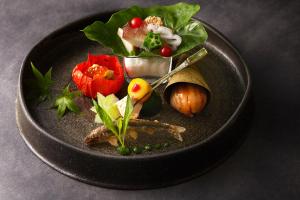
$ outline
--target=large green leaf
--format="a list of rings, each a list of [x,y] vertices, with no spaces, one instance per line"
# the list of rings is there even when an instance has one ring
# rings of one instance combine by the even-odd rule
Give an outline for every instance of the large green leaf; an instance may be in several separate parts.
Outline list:
[[[200,10],[200,6],[197,4],[190,4],[181,2],[173,5],[163,6],[154,6],[147,8],[143,8],[136,6],[126,9],[120,11],[113,14],[107,23],[104,23],[100,21],[97,21],[90,25],[84,28],[83,31],[87,38],[91,40],[96,41],[103,45],[112,49],[113,53],[122,56],[127,56],[131,55],[127,51],[117,33],[118,28],[123,27],[128,21],[134,17],[138,17],[145,18],[148,16],[158,16],[162,18],[165,25],[175,31],[174,32],[182,37],[183,41],[177,50],[173,55],[174,56],[178,55],[204,43],[207,38],[207,34],[204,28],[200,22],[197,22],[197,26],[194,28],[195,21],[191,20],[192,16],[193,16]],[[148,56],[159,55],[157,51],[151,52],[143,51],[138,55],[143,56]]]
[[[112,49],[114,54],[115,54],[123,56],[128,56],[129,54],[123,44],[121,40],[117,34],[117,31],[119,27],[123,27],[128,21],[134,17],[139,17],[143,18],[144,14],[143,15],[143,11],[140,7],[134,6],[130,8],[125,10],[122,10],[113,14],[107,23],[104,23],[100,21],[97,21],[90,25],[84,28],[83,31],[87,38],[91,40],[99,42],[99,43]]]
[[[162,18],[164,22],[165,25],[175,31],[175,32],[180,28],[184,26],[190,21],[191,17],[195,15],[200,9],[200,6],[196,4],[189,4],[181,2],[176,4],[167,6],[155,6],[147,8],[144,9],[145,14],[148,16],[158,16]]]
[[[179,29],[177,33],[182,37],[182,42],[180,46],[180,48],[178,48],[174,54],[174,55],[178,55],[187,51],[205,42],[208,36],[206,31],[205,30],[205,29],[201,23],[201,22],[194,20],[190,20],[188,24],[185,26]]]

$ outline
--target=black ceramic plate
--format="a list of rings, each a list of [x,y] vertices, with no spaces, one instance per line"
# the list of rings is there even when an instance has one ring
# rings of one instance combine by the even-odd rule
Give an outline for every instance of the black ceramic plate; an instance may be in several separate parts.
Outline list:
[[[83,19],[59,29],[42,40],[32,49],[24,61],[20,73],[17,107],[17,119],[22,137],[33,152],[46,163],[64,174],[88,183],[109,187],[128,189],[136,189],[158,187],[177,183],[202,173],[224,159],[236,146],[245,132],[242,118],[249,95],[250,85],[250,78],[247,67],[235,48],[219,33],[215,29],[203,22],[209,36],[205,46],[210,54],[198,64],[211,90],[210,101],[204,112],[193,118],[187,118],[170,108],[165,102],[161,113],[151,118],[160,121],[184,126],[188,130],[183,134],[184,142],[178,142],[168,135],[159,132],[153,136],[141,136],[141,143],[145,142],[158,143],[168,141],[172,144],[169,147],[144,153],[139,155],[131,155],[126,157],[118,155],[113,147],[104,144],[94,148],[89,148],[84,145],[83,139],[96,125],[93,121],[93,116],[89,110],[90,102],[87,98],[82,98],[80,103],[83,112],[79,115],[69,113],[61,119],[57,118],[56,111],[50,108],[54,101],[49,101],[33,106],[27,99],[30,90],[27,83],[32,77],[30,65],[30,60],[44,72],[52,66],[54,85],[51,91],[53,97],[57,96],[59,91],[70,82],[70,76],[72,69],[76,64],[86,60],[88,52],[95,54],[110,53],[109,49],[102,47],[97,43],[87,40],[83,33],[79,31],[89,24],[96,20],[106,21],[112,13],[105,13]]]

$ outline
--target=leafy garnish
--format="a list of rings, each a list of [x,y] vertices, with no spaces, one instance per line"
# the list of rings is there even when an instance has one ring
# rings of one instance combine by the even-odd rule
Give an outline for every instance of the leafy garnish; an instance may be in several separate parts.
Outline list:
[[[35,97],[38,103],[45,101],[45,100],[50,99],[50,88],[53,83],[52,79],[51,81],[51,75],[52,69],[51,67],[45,75],[44,75],[36,68],[32,62],[31,61],[31,66],[33,74],[35,78],[35,79],[31,84],[31,86],[34,91]]]
[[[124,118],[118,118],[116,122],[119,134],[121,131],[122,133],[123,121],[122,119]]]
[[[122,134],[124,138],[126,133],[126,132],[128,124],[129,121],[133,110],[133,106],[131,100],[131,99],[128,95],[127,98],[125,112],[123,119],[122,128]]]
[[[116,104],[117,103],[119,99],[113,94],[111,94],[105,97],[101,93],[97,93],[97,100],[98,104],[110,117],[113,121],[119,118],[120,114],[118,108]],[[95,119],[94,121],[97,123],[102,123],[102,121],[99,115],[97,114],[96,113]],[[94,112],[97,113],[96,110],[94,106],[90,110]]]
[[[72,112],[77,113],[80,111],[79,107],[75,104],[74,99],[76,97],[81,95],[80,91],[75,91],[71,92],[69,87],[71,86],[67,85],[63,90],[62,94],[61,95],[57,97],[55,102],[54,107],[57,107],[57,114],[59,117],[63,117],[67,109],[68,110]]]
[[[182,39],[182,44],[181,42],[180,48],[177,49],[176,54],[178,55],[183,53],[191,49],[191,44],[197,43],[199,44],[203,44],[206,40],[208,36],[206,31],[202,24],[199,21],[191,20],[187,25],[179,29],[178,30],[178,35],[180,35]]]
[[[110,130],[116,135],[118,134],[118,130],[116,128],[114,123],[110,117],[102,107],[98,105],[98,104],[93,98],[93,104],[97,113],[100,117],[102,121],[106,128],[108,128]]]
[[[207,38],[207,34],[201,22],[192,19],[192,17],[200,10],[200,6],[197,4],[190,4],[181,2],[173,5],[165,6],[154,6],[147,8],[143,8],[136,6],[126,9],[120,11],[113,14],[107,23],[104,23],[100,21],[96,21],[92,24],[84,28],[83,31],[87,38],[91,40],[96,41],[103,45],[112,49],[113,53],[122,56],[131,56],[132,52],[128,52],[117,34],[118,28],[122,27],[130,20],[134,17],[146,18],[148,16],[157,16],[162,18],[165,26],[172,29],[174,33],[179,35],[182,39],[182,43],[174,53],[173,51],[173,56],[176,56],[180,54],[190,50],[199,45],[203,44]],[[159,56],[159,53],[155,52],[142,51],[137,55],[142,56],[152,56],[154,55]]]
[[[133,110],[133,107],[131,99],[128,95],[126,104],[125,113],[123,118],[121,117],[114,121],[111,118],[103,108],[94,100],[92,100],[93,102],[94,107],[97,113],[100,117],[105,127],[109,129],[116,137],[121,146],[121,147],[125,147],[125,138],[127,131],[128,124]]]
[[[176,32],[181,28],[185,26],[190,20],[200,9],[200,5],[196,4],[190,4],[182,2],[173,5],[163,6],[158,6],[158,5],[143,9],[146,15],[149,16],[158,16],[162,18],[165,25],[170,28]]]

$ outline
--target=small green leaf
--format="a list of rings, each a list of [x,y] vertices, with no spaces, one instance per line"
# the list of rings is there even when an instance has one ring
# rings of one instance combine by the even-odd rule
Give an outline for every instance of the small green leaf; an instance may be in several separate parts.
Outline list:
[[[123,121],[122,118],[118,118],[116,123],[117,123],[118,131],[119,135],[122,131],[122,127],[123,123],[122,125]]]
[[[50,98],[50,88],[53,83],[53,82],[51,79],[51,74],[52,68],[49,69],[47,73],[43,76],[41,72],[36,68],[32,62],[31,61],[31,66],[33,74],[36,80],[31,83],[30,86],[34,92],[31,93],[35,95],[34,99],[37,100],[38,103],[45,101],[45,100]]]
[[[47,84],[51,84],[52,82],[51,78],[52,76],[52,68],[50,68],[47,73],[46,72],[44,79],[45,77],[45,81]]]
[[[44,78],[40,71],[36,68],[32,62],[31,61],[31,65],[33,73],[38,82],[41,82],[39,83],[43,82]]]
[[[57,113],[59,117],[63,117],[66,111],[67,110],[68,110],[72,112],[77,113],[80,111],[79,107],[75,104],[74,99],[75,97],[80,95],[81,94],[77,92],[79,91],[70,92],[69,85],[63,89],[62,93],[58,98],[57,96],[56,100],[54,104],[54,107],[57,107]]]
[[[63,96],[68,95],[69,91],[70,93],[69,85],[69,83],[63,90],[62,95],[65,95]]]
[[[59,104],[57,109],[57,113],[59,117],[63,117],[64,114],[66,109],[66,105],[64,104]]]
[[[122,127],[123,127],[122,131],[122,135],[125,136],[129,120],[130,120],[133,109],[133,107],[131,99],[129,95],[127,95],[127,99],[126,104],[125,113],[124,115]]]
[[[79,91],[74,91],[69,94],[71,98],[74,98],[82,95],[83,94]]]
[[[79,107],[75,104],[71,98],[67,98],[66,100],[67,104],[66,105],[69,110],[75,113],[78,113],[80,111]]]

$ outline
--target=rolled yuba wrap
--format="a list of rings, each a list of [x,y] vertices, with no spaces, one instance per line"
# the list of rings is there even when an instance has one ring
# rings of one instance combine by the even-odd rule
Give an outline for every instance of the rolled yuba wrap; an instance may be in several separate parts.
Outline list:
[[[187,116],[192,117],[197,113],[201,112],[204,108],[208,102],[208,98],[210,95],[210,89],[208,85],[202,75],[197,64],[188,67],[182,70],[175,74],[170,78],[166,87],[164,91],[164,97],[166,102],[170,103],[173,108]]]

